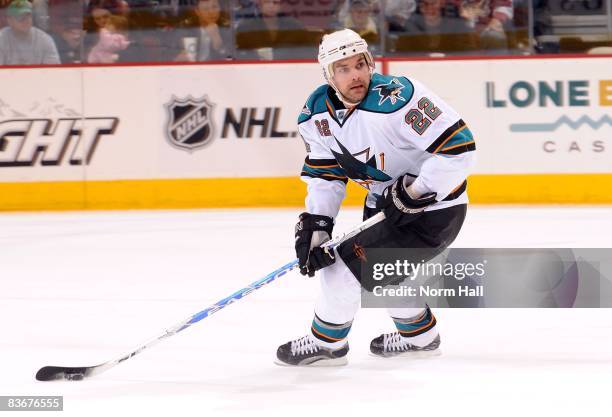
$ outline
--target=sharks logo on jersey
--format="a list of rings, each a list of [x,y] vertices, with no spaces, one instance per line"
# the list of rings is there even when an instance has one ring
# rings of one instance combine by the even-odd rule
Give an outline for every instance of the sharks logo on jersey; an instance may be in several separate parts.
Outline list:
[[[380,84],[372,88],[378,91],[380,98],[378,105],[382,105],[387,99],[394,105],[398,100],[406,102],[405,98],[401,96],[401,92],[404,88],[404,85],[400,83],[397,78],[393,78],[389,83],[384,84]]]
[[[374,181],[385,182],[393,179],[389,175],[378,169],[375,156],[369,158],[366,156],[366,161],[365,163],[359,160],[335,138],[336,143],[340,149],[341,153],[331,150],[336,160],[346,173],[347,176],[357,182],[362,182],[363,185],[368,184]]]

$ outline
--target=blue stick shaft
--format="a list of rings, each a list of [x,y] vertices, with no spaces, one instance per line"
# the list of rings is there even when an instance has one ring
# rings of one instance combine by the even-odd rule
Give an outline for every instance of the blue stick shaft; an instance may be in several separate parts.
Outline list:
[[[213,305],[195,314],[189,318],[165,330],[164,333],[153,338],[127,353],[115,359],[97,365],[85,367],[77,367],[49,366],[41,368],[38,372],[36,378],[42,381],[47,381],[57,379],[67,379],[74,380],[99,374],[131,358],[145,350],[150,348],[165,339],[174,335],[238,300],[284,275],[298,266],[297,258],[262,278],[224,298]],[[327,242],[321,246],[335,247],[351,237],[379,222],[385,218],[383,213],[379,213],[351,230]]]
[[[260,279],[254,282],[248,286],[239,290],[225,298],[219,301],[214,305],[207,308],[193,315],[183,326],[178,328],[175,333],[179,332],[218,311],[235,301],[240,299],[252,292],[266,285],[290,271],[298,266],[298,261],[297,259],[290,262]],[[343,242],[353,236],[379,222],[385,218],[383,213],[379,213],[365,221],[351,230],[333,239],[326,242],[323,246],[335,248]]]
[[[297,259],[290,262],[260,279],[254,282],[248,286],[239,290],[225,298],[219,301],[214,305],[207,308],[193,315],[187,323],[177,331],[177,333],[218,311],[235,301],[240,299],[252,292],[270,283],[276,279],[284,275],[299,265]]]

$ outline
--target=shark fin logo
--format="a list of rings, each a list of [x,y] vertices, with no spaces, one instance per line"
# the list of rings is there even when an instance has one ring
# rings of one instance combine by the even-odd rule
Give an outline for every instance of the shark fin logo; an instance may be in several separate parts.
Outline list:
[[[336,143],[340,149],[341,153],[331,150],[336,160],[346,173],[348,177],[356,181],[361,181],[366,183],[366,184],[374,181],[381,182],[385,182],[391,180],[392,178],[381,170],[378,171],[375,157],[367,158],[366,163],[359,160],[354,156],[334,137]]]
[[[378,91],[380,98],[378,105],[382,105],[388,99],[394,106],[398,100],[406,102],[405,98],[401,96],[401,92],[404,88],[404,85],[400,83],[397,78],[393,78],[389,83],[384,84],[380,84],[372,88]]]

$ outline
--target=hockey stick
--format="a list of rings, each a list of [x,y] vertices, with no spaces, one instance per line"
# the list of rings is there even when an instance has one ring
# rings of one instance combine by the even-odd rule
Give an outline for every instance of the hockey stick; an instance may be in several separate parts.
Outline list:
[[[102,373],[128,359],[155,345],[161,341],[178,333],[207,317],[280,277],[299,266],[297,258],[244,288],[237,291],[213,305],[203,310],[167,329],[160,335],[149,340],[130,352],[117,358],[94,366],[80,367],[45,366],[36,373],[37,381],[66,380],[81,380]],[[321,246],[330,247],[335,247],[364,230],[385,219],[384,213],[381,212],[341,235],[327,242]]]

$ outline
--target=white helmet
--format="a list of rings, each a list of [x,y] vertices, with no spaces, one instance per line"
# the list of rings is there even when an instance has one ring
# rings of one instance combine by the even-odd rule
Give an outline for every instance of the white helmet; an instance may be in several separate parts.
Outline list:
[[[333,76],[333,63],[340,60],[359,54],[364,54],[366,61],[372,72],[374,67],[373,59],[371,54],[368,50],[367,42],[358,34],[352,30],[348,29],[343,29],[323,36],[319,46],[319,50],[318,61],[322,67],[326,80],[331,83],[331,79]]]

